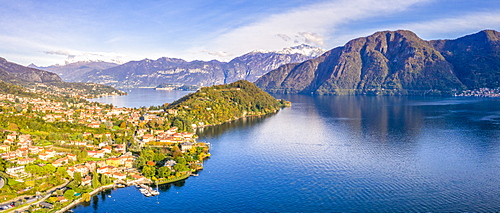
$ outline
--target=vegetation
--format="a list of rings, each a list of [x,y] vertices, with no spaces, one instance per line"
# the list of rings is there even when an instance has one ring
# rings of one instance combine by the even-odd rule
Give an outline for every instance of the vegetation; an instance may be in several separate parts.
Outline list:
[[[198,126],[218,124],[243,117],[255,115],[261,115],[275,112],[288,103],[282,100],[277,100],[270,95],[264,92],[253,84],[245,80],[241,80],[230,84],[202,88],[195,93],[190,94],[180,99],[165,107],[166,110],[174,110],[175,117],[172,117],[173,125],[183,129],[188,129],[191,124]]]

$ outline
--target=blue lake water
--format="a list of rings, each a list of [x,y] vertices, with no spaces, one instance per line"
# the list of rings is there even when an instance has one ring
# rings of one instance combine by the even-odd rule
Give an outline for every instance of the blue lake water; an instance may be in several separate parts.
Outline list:
[[[94,197],[91,202],[80,205],[72,210],[76,212],[290,212],[452,212],[474,211],[487,212],[500,211],[500,99],[472,98],[390,97],[344,97],[288,95],[279,97],[293,102],[293,106],[282,110],[276,114],[258,118],[243,119],[216,127],[206,128],[198,133],[201,141],[212,143],[212,157],[205,162],[205,168],[199,175],[177,183],[160,186],[160,196],[146,198],[134,187],[111,190]],[[151,90],[149,95],[157,97],[157,91]],[[154,103],[149,101],[150,105],[158,105],[164,102]],[[165,93],[174,96],[179,94]]]

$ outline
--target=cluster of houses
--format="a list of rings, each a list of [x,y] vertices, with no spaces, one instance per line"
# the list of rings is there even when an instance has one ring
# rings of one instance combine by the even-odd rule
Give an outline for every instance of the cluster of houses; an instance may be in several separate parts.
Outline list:
[[[148,133],[147,130],[143,129],[139,129],[137,132],[137,136],[142,138],[141,143],[142,145],[149,144],[151,145],[159,143],[166,145],[172,145],[177,143],[181,143],[190,141],[194,141],[194,133],[190,133],[186,132],[179,133],[177,132],[178,128],[177,127],[173,127],[166,131],[164,130],[152,130],[152,131]]]
[[[90,185],[92,178],[92,172],[105,175],[111,178],[114,178],[118,180],[125,180],[129,176],[135,179],[145,180],[145,178],[138,173],[133,167],[135,157],[128,153],[118,157],[114,157],[103,160],[97,161],[89,161],[84,163],[71,166],[67,168],[67,172],[69,176],[74,177],[75,172],[79,172],[82,176],[82,185]]]

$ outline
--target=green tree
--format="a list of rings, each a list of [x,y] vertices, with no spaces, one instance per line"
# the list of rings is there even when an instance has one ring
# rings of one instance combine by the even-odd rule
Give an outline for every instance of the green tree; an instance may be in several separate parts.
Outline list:
[[[74,175],[74,182],[75,180],[78,184],[79,185],[81,184],[82,180],[82,176],[80,172],[75,172]]]
[[[168,177],[171,173],[171,172],[170,168],[169,168],[165,166],[164,167],[160,167],[157,171],[158,174],[156,175],[160,178],[163,178]]]
[[[189,171],[189,168],[184,164],[176,164],[173,166],[174,170],[176,170],[177,172],[188,171]]]
[[[75,191],[71,189],[67,190],[66,190],[63,195],[66,199],[71,200],[75,199],[74,198]]]
[[[100,181],[99,183],[98,175],[97,173],[93,173],[92,176],[92,186],[93,188],[97,188],[101,186]]]
[[[147,166],[147,165],[143,167],[141,171],[144,176],[150,178],[154,176],[156,172],[154,167],[151,166]]]
[[[186,159],[182,157],[176,157],[178,158],[174,158],[174,162],[175,160],[177,164],[179,164],[186,165],[187,163]]]

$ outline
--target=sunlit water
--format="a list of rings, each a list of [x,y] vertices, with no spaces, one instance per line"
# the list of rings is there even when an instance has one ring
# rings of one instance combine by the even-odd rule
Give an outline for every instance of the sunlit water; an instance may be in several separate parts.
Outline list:
[[[199,175],[178,183],[160,186],[160,196],[145,198],[134,186],[107,192],[93,198],[91,202],[75,207],[74,212],[299,212],[391,212],[500,211],[500,99],[460,98],[388,97],[317,97],[292,95],[279,97],[294,102],[292,107],[283,109],[279,113],[261,118],[249,118],[200,131],[200,140],[210,142],[212,157],[205,162],[205,168]]]

